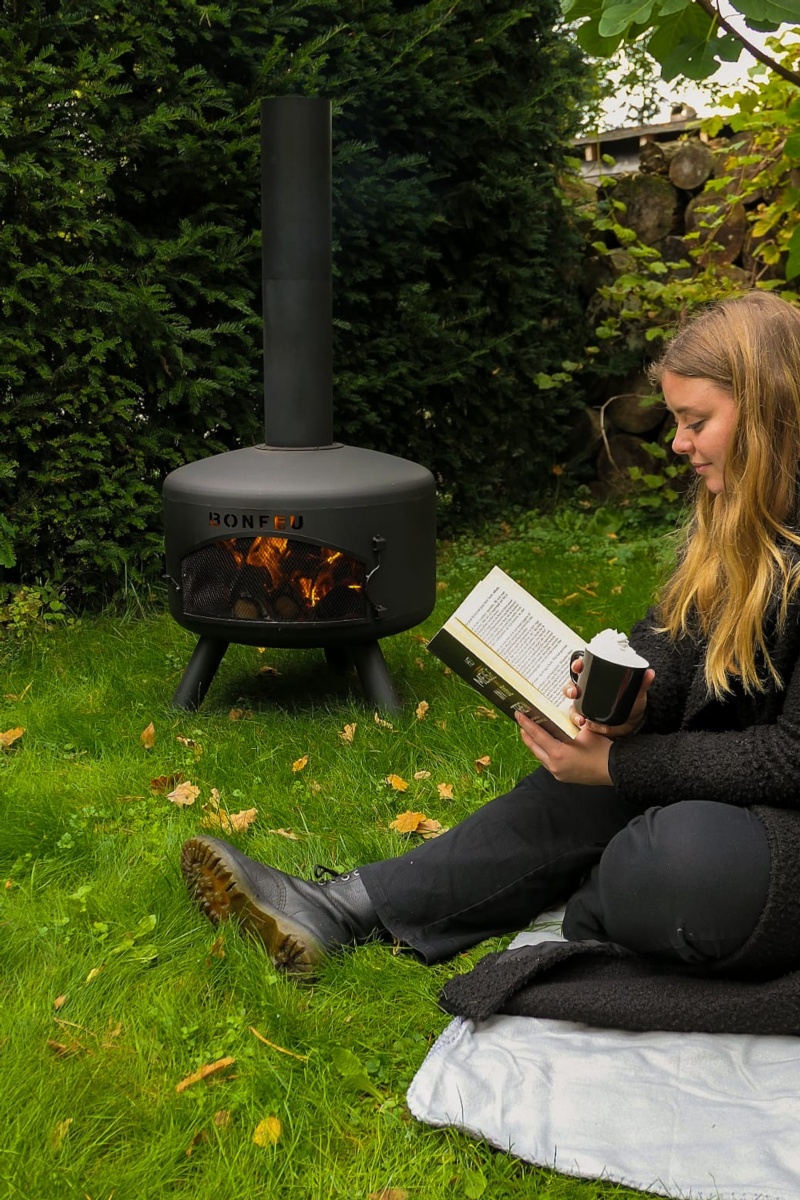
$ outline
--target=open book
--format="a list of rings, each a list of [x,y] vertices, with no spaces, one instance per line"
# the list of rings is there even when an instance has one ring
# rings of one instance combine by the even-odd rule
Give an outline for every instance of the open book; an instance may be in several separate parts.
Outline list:
[[[563,687],[569,680],[570,655],[584,648],[586,642],[497,566],[474,588],[426,647],[489,701],[512,718],[517,710],[526,713],[563,742],[574,738],[578,731],[568,715],[572,702],[563,696]]]

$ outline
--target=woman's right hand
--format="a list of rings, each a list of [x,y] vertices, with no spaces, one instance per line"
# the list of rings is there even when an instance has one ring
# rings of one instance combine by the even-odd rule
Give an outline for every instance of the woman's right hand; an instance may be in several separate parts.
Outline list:
[[[629,718],[623,725],[611,726],[592,722],[577,712],[573,706],[570,711],[570,718],[579,729],[586,727],[592,731],[612,739],[629,736],[637,731],[643,722],[647,701],[647,693],[655,677],[655,671],[651,668],[647,668],[638,694],[634,702]],[[580,694],[578,686],[573,682],[564,687],[563,694],[574,701]],[[572,665],[573,672],[579,676],[584,666],[583,659],[578,657]]]

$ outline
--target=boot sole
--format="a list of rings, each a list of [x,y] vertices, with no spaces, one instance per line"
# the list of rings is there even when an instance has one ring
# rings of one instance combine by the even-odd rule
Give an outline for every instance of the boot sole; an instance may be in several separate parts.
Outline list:
[[[274,910],[257,897],[241,866],[223,845],[210,838],[195,837],[186,842],[181,851],[181,869],[191,897],[214,925],[235,918],[243,933],[261,942],[276,969],[291,975],[311,977],[325,956],[324,948],[309,931],[278,910]]]

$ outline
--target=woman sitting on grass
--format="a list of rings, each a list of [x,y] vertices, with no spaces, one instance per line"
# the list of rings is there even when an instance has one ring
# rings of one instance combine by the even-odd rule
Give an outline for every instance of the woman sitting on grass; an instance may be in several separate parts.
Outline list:
[[[304,881],[252,860],[218,838],[194,837],[182,849],[182,869],[193,897],[213,923],[232,915],[262,942],[275,965],[292,973],[313,973],[328,953],[379,938],[405,943],[427,963],[443,960],[491,936],[521,929],[541,912],[567,899],[563,931],[568,940],[609,940],[644,955],[717,969],[778,971],[800,965],[800,537],[798,530],[800,443],[800,311],[773,295],[754,291],[706,310],[678,333],[652,372],[678,425],[672,448],[688,458],[699,479],[679,561],[657,605],[633,630],[630,643],[651,663],[628,724],[611,728],[572,718],[580,728],[573,742],[563,743],[520,714],[521,738],[542,765],[509,792],[485,805],[454,828],[399,857],[371,864],[321,883]]]

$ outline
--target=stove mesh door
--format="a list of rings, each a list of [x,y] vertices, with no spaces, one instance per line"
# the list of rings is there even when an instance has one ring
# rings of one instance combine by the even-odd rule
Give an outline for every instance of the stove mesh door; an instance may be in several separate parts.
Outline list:
[[[268,536],[221,539],[189,553],[181,562],[183,610],[186,615],[244,622],[334,622],[366,619],[365,563],[341,550],[293,538]]]

